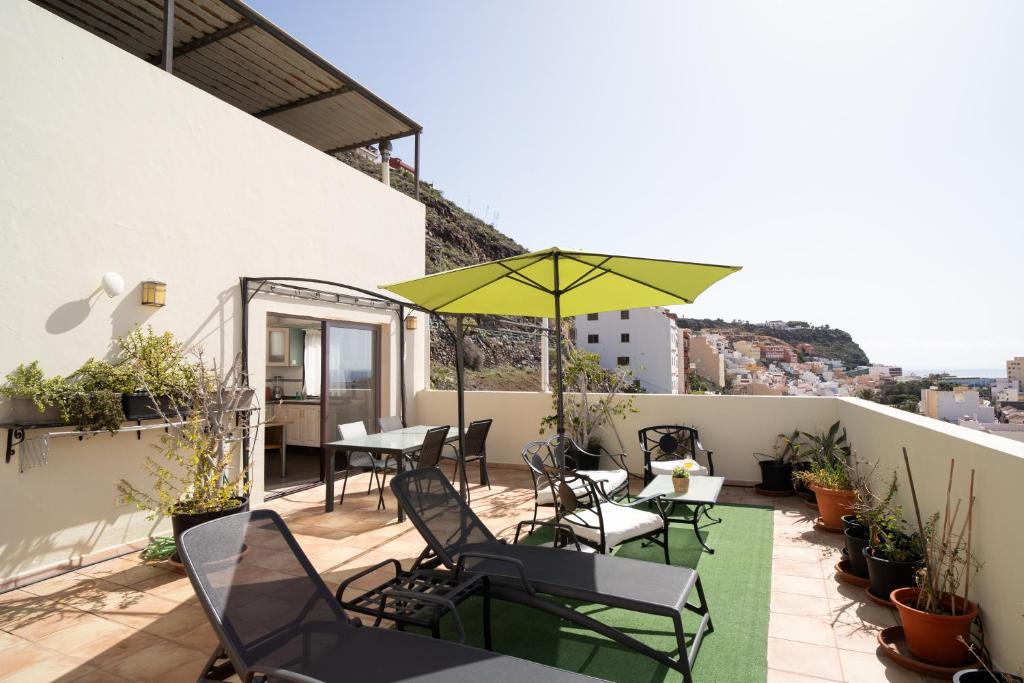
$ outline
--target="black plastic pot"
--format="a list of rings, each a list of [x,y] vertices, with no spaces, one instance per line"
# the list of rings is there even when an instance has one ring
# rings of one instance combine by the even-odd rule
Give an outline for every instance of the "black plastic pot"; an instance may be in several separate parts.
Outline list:
[[[237,502],[236,506],[221,510],[190,514],[171,514],[173,536],[176,546],[181,535],[189,529],[205,522],[241,512],[249,511],[249,502],[247,496],[231,499]],[[176,551],[171,559],[175,562],[181,562]]]
[[[993,683],[993,677],[987,672],[982,669],[968,669],[957,672],[953,677],[953,683]],[[1024,678],[1015,675],[996,672],[996,676],[1002,676],[1001,681],[1012,681],[1018,683],[1024,683]]]
[[[856,515],[851,514],[849,515],[843,515],[841,518],[842,526],[844,531],[851,529],[863,529],[866,535],[868,532],[868,528],[860,522]]]
[[[792,465],[787,463],[781,463],[774,460],[761,460],[758,462],[761,472],[761,488],[771,491],[793,491],[792,474]]]
[[[849,563],[850,572],[854,575],[861,578],[868,578],[869,574],[867,564],[864,555],[864,551],[869,542],[869,532],[867,528],[860,526],[858,527],[848,528],[844,532],[846,550]]]
[[[122,394],[121,398],[124,415],[126,420],[152,419],[161,417],[161,412],[169,417],[174,415],[174,407],[172,399],[166,396],[155,397],[155,402],[153,397],[144,393]]]
[[[893,561],[873,556],[871,546],[866,546],[861,553],[866,562],[870,585],[869,589],[875,597],[888,601],[890,593],[898,588],[913,587],[915,583],[915,574],[920,565],[920,561]]]

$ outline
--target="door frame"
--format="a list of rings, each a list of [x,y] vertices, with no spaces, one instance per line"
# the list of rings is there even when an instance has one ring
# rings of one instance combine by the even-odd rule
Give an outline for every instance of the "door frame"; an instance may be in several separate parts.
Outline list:
[[[374,384],[374,397],[376,417],[380,417],[382,410],[382,387],[381,348],[383,336],[379,325],[368,323],[361,323],[330,319],[323,319],[322,324],[321,383],[321,449],[326,442],[336,440],[331,435],[330,431],[331,427],[328,423],[328,357],[330,345],[329,331],[331,327],[346,329],[360,329],[370,331],[374,336],[373,350]],[[375,433],[379,427],[375,424],[370,424],[368,428],[368,433]]]

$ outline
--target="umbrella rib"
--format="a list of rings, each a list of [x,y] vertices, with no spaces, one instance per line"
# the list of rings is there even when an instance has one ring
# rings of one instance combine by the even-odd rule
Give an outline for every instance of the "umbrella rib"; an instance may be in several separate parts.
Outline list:
[[[607,271],[601,267],[611,258],[610,256],[604,258],[600,263],[592,265],[590,269],[584,273],[566,287],[561,290],[561,293],[565,293],[570,291],[573,289],[592,273],[596,270],[601,269]]]
[[[611,269],[602,267],[600,268],[608,273],[610,273],[639,285],[646,287],[667,295],[680,299],[687,303],[691,304],[694,302],[689,298],[674,292],[661,288]],[[567,253],[563,253],[562,256],[576,261],[585,265],[591,265]]]
[[[507,273],[502,273],[493,279],[475,287],[469,291],[463,292],[451,299],[437,306],[433,307],[433,311],[441,311],[444,307],[448,306],[472,293],[492,284],[503,278],[509,277],[509,273],[525,278],[518,270],[514,269],[499,261],[491,262],[500,266],[509,272]],[[541,286],[526,278],[527,282],[519,281],[520,283],[535,287],[550,294],[553,293]],[[523,265],[522,268],[526,268],[543,260],[546,256],[542,255],[530,262]]]

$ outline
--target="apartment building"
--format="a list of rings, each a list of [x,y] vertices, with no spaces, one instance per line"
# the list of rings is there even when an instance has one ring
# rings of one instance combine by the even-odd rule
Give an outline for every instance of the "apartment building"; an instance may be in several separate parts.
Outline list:
[[[577,316],[575,321],[578,347],[599,355],[602,367],[609,369],[626,366],[630,368],[639,384],[647,393],[664,394],[680,394],[679,359],[679,332],[674,314],[661,307],[650,307]]]
[[[1024,387],[1024,356],[1018,356],[1006,362],[1007,370],[1007,378],[1011,380],[1017,380]]]
[[[1012,402],[1020,400],[1020,381],[1016,379],[1002,378],[997,378],[992,386],[991,393],[993,402]]]
[[[725,358],[719,344],[721,338],[717,335],[697,335],[690,338],[690,361],[697,375],[719,387],[724,387],[726,383],[726,367]]]
[[[936,388],[925,389],[921,390],[921,400],[919,404],[919,412],[930,417],[957,424],[963,418],[970,418],[982,423],[990,423],[995,422],[995,412],[992,406],[981,402],[979,393],[975,390],[962,386],[957,386],[951,391],[943,391]]]

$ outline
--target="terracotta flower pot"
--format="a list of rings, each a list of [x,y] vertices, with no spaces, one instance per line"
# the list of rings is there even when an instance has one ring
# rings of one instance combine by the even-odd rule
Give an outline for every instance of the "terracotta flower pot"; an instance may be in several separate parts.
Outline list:
[[[934,665],[951,667],[964,664],[971,660],[972,655],[965,645],[957,639],[961,637],[969,642],[971,624],[978,614],[977,605],[962,598],[945,595],[940,602],[948,609],[955,604],[957,612],[956,616],[927,613],[916,608],[917,598],[920,592],[920,588],[899,588],[889,595],[898,610],[908,649],[915,657]]]
[[[672,477],[673,488],[676,493],[688,493],[690,481],[689,477]]]
[[[819,512],[823,523],[828,527],[836,529],[842,528],[842,516],[852,514],[856,495],[855,491],[822,488],[815,485],[811,487],[816,496]]]

